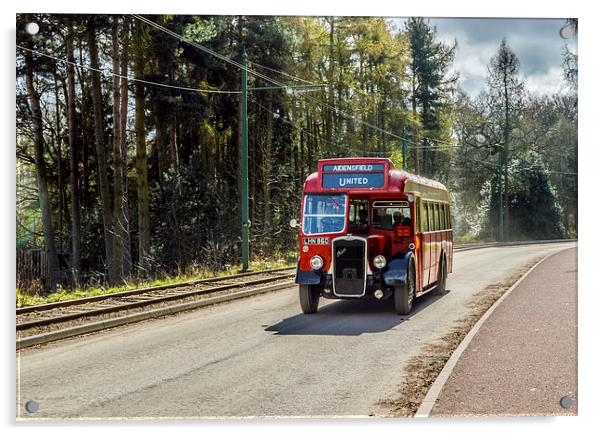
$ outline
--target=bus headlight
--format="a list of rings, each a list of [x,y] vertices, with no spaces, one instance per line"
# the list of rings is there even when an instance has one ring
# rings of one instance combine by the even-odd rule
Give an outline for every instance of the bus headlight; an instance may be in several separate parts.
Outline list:
[[[385,267],[387,263],[386,258],[382,255],[378,255],[374,257],[373,262],[374,266],[379,269],[381,269]]]
[[[314,255],[310,260],[310,264],[312,268],[312,269],[316,270],[316,271],[321,269],[322,268],[324,263],[322,258],[318,255]]]

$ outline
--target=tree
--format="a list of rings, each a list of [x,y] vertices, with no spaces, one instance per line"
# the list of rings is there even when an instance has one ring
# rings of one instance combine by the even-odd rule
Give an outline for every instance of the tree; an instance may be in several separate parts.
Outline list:
[[[519,76],[519,62],[517,57],[508,45],[505,38],[501,42],[497,54],[490,60],[488,80],[490,104],[493,111],[497,116],[495,122],[501,124],[503,133],[503,148],[501,148],[503,165],[504,203],[504,239],[508,238],[510,225],[508,181],[508,156],[510,149],[510,135],[520,113],[524,94],[524,86]]]
[[[92,98],[94,121],[94,127],[95,147],[98,176],[98,182],[100,186],[100,197],[102,205],[102,214],[105,251],[105,257],[108,268],[108,281],[112,284],[116,283],[118,279],[118,272],[115,267],[115,263],[113,255],[113,240],[114,236],[112,220],[112,211],[110,193],[107,170],[106,151],[104,137],[102,98],[101,83],[100,79],[99,66],[98,49],[96,39],[96,17],[90,17],[87,26],[87,32],[88,46],[90,57],[92,89]]]
[[[123,158],[121,150],[121,119],[120,110],[121,106],[120,85],[120,79],[116,74],[113,77],[113,162],[114,170],[113,177],[114,203],[113,226],[114,230],[113,239],[113,254],[111,259],[115,273],[115,278],[119,283],[125,280],[124,270],[125,256],[124,256],[126,237],[126,214],[123,187],[124,183],[123,178]],[[112,24],[112,49],[113,71],[119,71],[119,54],[120,50],[119,43],[119,16],[114,16]]]
[[[566,44],[565,46],[563,56],[563,67],[565,79],[575,94],[577,93],[578,79],[578,57],[577,53],[572,51]],[[568,26],[572,33],[571,38],[577,39],[578,31],[578,18],[568,18],[565,25]]]
[[[122,165],[122,198],[121,209],[123,225],[122,233],[123,243],[123,268],[124,276],[127,277],[131,274],[132,268],[131,243],[129,217],[129,199],[128,160],[128,145],[127,141],[128,121],[128,104],[129,98],[128,79],[129,47],[129,17],[123,17],[122,34],[121,63],[121,80],[120,125],[120,139],[119,137]]]
[[[144,125],[145,119],[144,107],[145,101],[145,89],[143,83],[137,82],[135,88],[135,125],[136,147],[136,177],[138,209],[138,267],[140,271],[149,272],[150,246],[151,246],[150,231],[149,190],[145,127]],[[135,77],[140,80],[144,75],[144,43],[145,39],[144,35],[143,24],[139,22],[136,26],[134,37],[134,59]]]
[[[442,43],[435,40],[436,29],[431,28],[423,18],[410,18],[406,23],[406,30],[409,36],[412,57],[410,67],[412,81],[411,96],[413,119],[420,119],[420,130],[414,133],[415,143],[421,142],[423,170],[427,175],[433,176],[437,170],[434,163],[435,153],[429,150],[429,146],[434,145],[437,140],[449,138],[449,125],[446,121],[446,114],[451,106],[450,99],[456,82],[458,78],[457,74],[449,74],[449,70],[453,63],[456,45],[449,47]],[[419,148],[414,148],[414,164],[416,173],[421,173]]]
[[[71,228],[72,250],[72,269],[74,286],[78,288],[80,284],[81,262],[81,225],[80,206],[79,183],[79,161],[76,137],[77,132],[75,106],[75,82],[73,44],[73,21],[71,17],[67,17],[67,36],[65,41],[67,56],[67,86],[68,90],[67,97],[68,110],[67,110],[70,165],[71,197]]]
[[[548,175],[541,165],[526,164],[518,160],[513,160],[511,164],[512,176],[508,187],[509,205],[509,213],[512,230],[506,240],[539,240],[556,239],[565,237],[565,229],[562,224],[561,209],[555,198],[555,193],[550,183]],[[486,231],[496,228],[499,214],[499,203],[497,199],[497,183],[493,182],[491,188],[489,215],[489,224]]]
[[[40,207],[42,214],[43,229],[45,249],[47,257],[49,278],[48,289],[54,291],[59,280],[59,268],[58,259],[54,237],[54,231],[51,206],[49,198],[47,169],[44,156],[45,150],[45,143],[43,131],[43,118],[42,111],[40,107],[40,98],[34,86],[34,59],[31,51],[26,51],[25,56],[25,70],[26,86],[33,127],[34,143],[34,154]],[[30,50],[34,48],[32,37],[26,37],[26,44]],[[25,16],[25,22],[31,22],[30,16]]]

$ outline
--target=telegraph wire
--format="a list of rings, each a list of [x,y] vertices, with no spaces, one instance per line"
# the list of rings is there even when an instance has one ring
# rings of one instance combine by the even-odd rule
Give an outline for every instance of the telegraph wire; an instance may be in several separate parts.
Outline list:
[[[296,129],[304,132],[308,135],[312,137],[316,138],[322,141],[336,149],[340,149],[340,146],[331,142],[312,133],[306,129],[300,126],[296,125],[292,122],[288,120],[277,112],[271,111],[252,97],[249,97],[250,100],[258,106],[265,110],[267,112],[272,114],[276,116],[284,122],[292,126]],[[390,156],[392,151],[375,151],[361,150],[356,148],[348,147],[347,149],[354,152],[360,152],[366,154],[370,154],[379,156],[384,155]],[[460,147],[460,145],[454,145],[454,147]],[[414,146],[409,148],[415,148]],[[427,147],[430,148],[435,148],[433,147]]]
[[[120,78],[125,78],[134,82],[139,82],[144,84],[200,93],[227,94],[241,94],[241,91],[200,89],[154,82],[123,75],[106,70],[95,68],[75,62],[71,62],[67,60],[16,44],[16,47],[54,60],[65,64],[69,64],[80,67],[85,69]],[[443,146],[432,146],[416,145],[415,143],[405,140],[409,143],[408,148],[415,149],[428,149],[434,151],[444,152],[447,156],[457,157],[461,156],[451,154],[445,151],[446,148],[465,148],[459,144]],[[319,139],[335,148],[339,148],[339,146],[315,135],[302,127],[298,126],[275,112],[270,113],[276,115],[285,122],[311,136]],[[391,154],[383,151],[366,151],[353,148],[347,148],[355,152],[361,152],[376,155]],[[497,165],[465,156],[461,157],[479,163],[492,168],[497,168]],[[549,173],[563,175],[572,175],[577,176],[578,174],[573,172],[547,171]],[[251,96],[249,99],[266,111],[270,111]],[[383,132],[393,135],[393,134],[383,130]],[[280,86],[286,88],[286,84]],[[240,68],[245,68],[241,64]],[[306,82],[313,85],[315,83]],[[310,91],[311,89],[305,90]]]
[[[200,93],[227,94],[241,94],[241,91],[219,90],[203,89],[193,88],[149,81],[147,80],[135,78],[130,76],[126,76],[106,70],[95,68],[75,62],[73,62],[48,54],[37,51],[17,44],[16,47],[45,57],[50,58],[62,63],[69,64],[100,73],[120,78],[124,78],[128,80],[154,86],[159,86],[173,89],[189,91]]]
[[[318,136],[304,128],[295,124],[276,112],[271,111],[266,107],[253,98],[249,97],[250,100],[258,106],[265,110],[267,112],[277,116],[281,120],[296,129],[302,131],[306,134],[322,141],[336,149],[340,149],[340,146],[322,138]],[[384,155],[390,157],[391,152],[385,151],[369,151],[357,149],[357,148],[348,147],[345,149],[350,151],[355,152],[380,156]]]
[[[288,86],[270,78],[241,64],[238,62],[207,47],[188,39],[177,33],[172,31],[161,25],[140,15],[132,14],[133,17],[141,21],[158,30],[162,31],[179,40],[193,46],[204,52],[214,56],[241,69],[245,70],[249,73],[265,80],[279,87],[287,88]]]
[[[250,65],[259,66],[257,67],[263,68],[276,73],[281,74],[293,80],[313,85],[320,86],[328,86],[327,84],[323,84],[321,85],[292,75],[282,71],[278,70],[259,64],[255,62],[249,62]]]
[[[296,129],[304,132],[308,135],[315,138],[319,139],[332,146],[336,148],[338,147],[331,142],[327,141],[312,133],[300,126],[296,125],[291,121],[287,119],[278,113],[271,111],[266,107],[260,103],[253,97],[249,97],[249,101],[250,100],[265,111],[272,114],[277,116],[281,120]]]
[[[187,39],[177,33],[170,30],[159,24],[140,15],[132,14],[133,17],[147,24],[199,49],[239,68],[244,69],[249,73],[258,77],[283,89],[301,92],[313,91],[313,89],[296,90],[287,85],[262,74],[202,45]],[[306,99],[312,100],[336,113],[340,114],[347,118],[402,141],[406,141],[407,147],[413,149],[423,149],[444,152],[444,148],[465,148],[461,145],[437,139],[429,138],[430,141],[445,144],[445,146],[416,144],[405,137],[400,136],[367,122],[361,120],[323,101],[319,101],[314,97],[302,95]],[[159,83],[122,75],[73,62],[18,45],[18,48],[68,64],[72,64],[76,66],[121,78],[150,85],[202,93],[225,94],[241,94],[242,91],[200,89]],[[321,87],[333,85],[330,84],[318,84],[254,62],[249,62],[252,64],[301,82]],[[576,173],[562,172],[553,172],[558,174],[577,175]],[[337,148],[334,144],[322,139],[325,142]],[[355,152],[360,150],[349,148]],[[477,159],[478,163],[485,163]],[[307,134],[314,135],[304,130]],[[249,90],[261,90],[252,88]],[[257,104],[259,104],[256,100],[252,100]],[[386,152],[374,152],[384,154]]]
[[[466,159],[473,162],[481,164],[490,168],[495,171],[497,171],[499,167],[498,165],[482,160],[477,159],[466,156],[461,156],[456,154],[452,154],[448,152],[443,149],[437,148],[433,148],[433,152],[434,151],[442,152],[451,157]],[[549,170],[545,167],[540,170],[546,172],[550,174],[561,175],[565,175],[578,176],[578,173],[574,172],[555,171]],[[539,170],[536,168],[519,168],[517,172],[536,172]]]
[[[230,58],[191,40],[187,39],[178,33],[174,32],[159,24],[140,15],[132,14],[133,17],[143,22],[156,29],[164,32],[179,40],[195,47],[202,51],[212,55],[243,70],[264,80],[284,89],[291,89],[290,87],[276,80],[262,74],[252,69],[237,62]],[[410,141],[407,137],[403,137],[383,129],[375,125],[359,119],[325,102],[317,100],[314,96],[300,95],[303,97],[314,102],[328,108],[334,112],[338,113],[342,116],[402,141],[418,146],[419,145]],[[329,83],[324,86],[331,86]]]

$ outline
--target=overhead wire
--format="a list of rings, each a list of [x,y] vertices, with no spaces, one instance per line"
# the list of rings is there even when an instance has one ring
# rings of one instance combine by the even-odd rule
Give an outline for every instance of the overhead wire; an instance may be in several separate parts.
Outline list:
[[[279,119],[296,129],[304,132],[308,135],[315,138],[319,139],[336,148],[336,145],[331,142],[327,141],[304,128],[295,124],[284,117],[277,113],[272,111],[260,103],[253,97],[249,97],[249,101],[250,100],[265,111],[274,115],[278,116]]]
[[[265,111],[277,116],[281,120],[286,123],[290,125],[294,128],[303,132],[310,136],[318,139],[330,145],[334,148],[340,148],[340,146],[322,138],[318,136],[306,129],[302,127],[295,124],[276,112],[272,111],[260,103],[255,99],[251,97],[248,98],[258,106],[265,110]],[[379,156],[383,155],[390,156],[390,152],[384,151],[371,151],[356,149],[358,148],[347,147],[346,149],[350,151],[356,152],[360,152],[366,154],[370,154]]]
[[[229,94],[241,94],[241,91],[201,89],[155,82],[124,75],[78,63],[69,61],[65,59],[25,47],[17,45],[18,48],[29,51],[65,64],[71,64],[85,69],[120,78],[125,78],[133,82],[139,82],[149,85],[202,93]],[[290,87],[242,65],[231,59],[201,45],[192,41],[186,39],[180,35],[141,16],[134,14],[134,18],[138,19],[175,37],[196,47],[240,68],[245,69],[250,73],[259,77],[275,85],[284,89],[291,89]],[[311,85],[320,86],[327,86],[314,83],[286,73],[255,63],[252,64],[259,66],[274,72],[278,72],[294,80],[301,81]],[[313,91],[313,89],[293,89],[297,92],[301,92]],[[304,130],[307,134],[315,136],[306,130]],[[383,130],[384,133],[392,134]],[[363,120],[358,122],[366,123]],[[334,146],[331,142],[325,141]],[[251,88],[250,90],[260,90]]]
[[[195,47],[241,69],[280,88],[300,92],[307,91],[311,89],[295,89],[287,85],[258,72],[196,42],[188,39],[179,34],[168,29],[155,22],[137,14],[132,14],[133,17],[179,40]],[[205,89],[201,89],[155,82],[124,75],[73,62],[16,44],[17,47],[58,61],[101,73],[153,86],[157,86],[200,93],[225,94],[241,94],[242,91]],[[358,119],[342,110],[323,101],[318,101],[317,103],[349,119],[395,138],[406,142],[408,148],[415,149],[427,149],[444,153],[446,148],[463,147],[461,145],[437,139],[428,138],[429,141],[445,144],[445,146],[437,146],[417,144],[404,137],[395,134],[365,121]],[[317,86],[331,86],[327,84],[318,84],[254,62],[249,63],[283,75],[294,80]],[[296,128],[300,128],[308,134],[314,136],[313,134],[283,118],[282,119]],[[577,175],[577,173],[548,171],[555,174]],[[384,154],[386,152],[371,152],[349,148],[351,151]],[[463,156],[471,160],[486,165],[491,165],[486,162]],[[301,95],[307,99],[316,101],[315,97]],[[252,98],[252,100],[266,110],[264,106]],[[322,140],[337,148],[337,146],[328,141]]]
[[[190,40],[179,34],[170,30],[163,26],[138,14],[132,14],[133,17],[179,40],[195,47],[202,51],[212,55],[222,60],[248,72],[248,73],[260,78],[281,88],[295,90],[285,84],[256,71],[232,59],[198,43]],[[358,119],[344,111],[323,101],[319,101],[314,97],[302,94],[301,96],[305,98],[330,109],[332,111],[339,114],[348,119],[353,120],[359,123],[382,133],[386,134],[399,140],[408,142],[413,145],[419,146],[411,141],[406,137],[403,137],[389,131],[383,129],[371,123]],[[331,86],[327,84],[324,86]]]
[[[189,44],[199,49],[239,68],[245,70],[249,73],[277,86],[288,91],[294,91],[301,94],[302,97],[313,101],[348,119],[352,120],[380,132],[395,138],[406,142],[411,149],[420,146],[407,138],[395,134],[368,122],[359,119],[342,110],[323,101],[319,101],[313,97],[302,94],[314,90],[310,89],[296,89],[260,73],[200,44],[190,40],[177,33],[172,31],[161,25],[138,14],[132,14],[133,17],[181,41]],[[120,78],[125,78],[133,82],[143,83],[148,85],[207,94],[241,94],[240,90],[227,90],[201,89],[150,81],[130,76],[124,76],[117,73],[96,68],[67,60],[18,45],[18,48],[32,52],[55,60],[67,64],[71,64],[86,69]],[[278,70],[253,62],[252,64],[283,75],[292,79],[320,87],[331,86],[327,84],[320,85]],[[430,139],[428,140],[444,143],[448,143],[440,140]]]
[[[244,70],[250,74],[254,75],[275,85],[282,88],[290,88],[290,87],[258,72],[238,62],[207,47],[189,39],[155,22],[137,14],[132,14],[132,17],[147,24],[152,27],[165,33],[200,50],[216,57],[223,61],[231,64],[239,68]]]
[[[255,62],[249,62],[250,65],[258,66],[258,67],[266,69],[275,73],[277,73],[296,81],[318,86],[327,86],[327,84],[322,84],[322,85],[303,79],[293,75],[287,73],[283,71],[278,70],[262,65]]]
[[[462,156],[451,154],[443,149],[437,149],[437,148],[432,150],[434,151],[442,152],[451,157],[462,158],[466,159],[471,161],[489,167],[490,169],[499,170],[499,165],[487,162],[487,161],[477,159],[466,156]],[[567,175],[578,176],[578,173],[574,172],[552,171],[545,168],[543,170],[548,173],[552,174],[561,175]],[[535,172],[539,170],[536,168],[522,168],[517,171],[522,172]]]
[[[16,47],[60,62],[77,66],[89,70],[120,78],[124,78],[133,82],[137,82],[149,85],[163,87],[180,90],[190,91],[200,93],[227,94],[241,94],[241,91],[222,90],[204,89],[194,88],[150,81],[129,76],[125,76],[114,72],[93,67],[75,62],[72,62],[55,56],[22,46],[17,44]]]
[[[200,93],[233,94],[241,94],[241,91],[216,90],[192,88],[155,82],[124,75],[78,63],[69,61],[64,59],[22,46],[17,44],[16,47],[66,64],[71,64],[75,66],[120,78],[125,78],[134,82],[138,82],[153,86],[157,86]],[[435,151],[444,152],[445,148],[464,147],[460,144],[444,146],[413,146],[411,141],[407,148],[418,149],[427,149]],[[285,122],[313,137],[317,138],[338,149],[337,145],[315,135],[302,127],[296,125],[285,118],[274,112],[270,112],[277,115]],[[347,148],[351,151],[377,155],[389,154],[388,152],[382,151],[371,151],[361,150],[354,148]],[[483,161],[463,156],[467,159],[487,166],[496,168],[496,166]],[[564,175],[579,175],[572,172],[547,171],[550,173]],[[249,97],[253,102],[265,110],[269,110],[255,99],[251,97]],[[445,154],[452,156],[450,153]]]

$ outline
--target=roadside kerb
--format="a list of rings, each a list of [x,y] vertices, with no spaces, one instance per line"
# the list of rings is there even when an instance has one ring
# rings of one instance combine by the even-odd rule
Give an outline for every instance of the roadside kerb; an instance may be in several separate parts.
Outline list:
[[[462,341],[452,354],[433,383],[415,414],[413,418],[423,418],[429,416],[441,392],[458,361],[463,353],[482,326],[492,313],[515,288],[536,268],[542,263],[552,256],[563,250],[548,254],[534,265],[524,274],[487,310],[466,335]]]
[[[293,282],[287,282],[257,289],[253,289],[182,304],[157,309],[116,318],[99,321],[92,323],[24,338],[16,341],[16,350],[36,345],[84,334],[95,332],[106,329],[132,323],[194,309],[247,297],[291,287]]]

